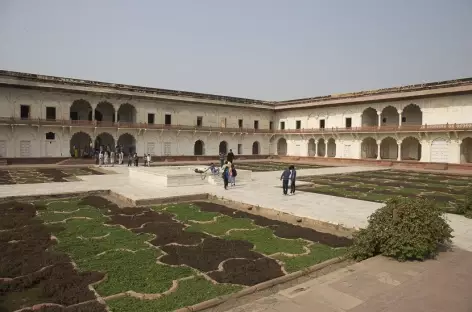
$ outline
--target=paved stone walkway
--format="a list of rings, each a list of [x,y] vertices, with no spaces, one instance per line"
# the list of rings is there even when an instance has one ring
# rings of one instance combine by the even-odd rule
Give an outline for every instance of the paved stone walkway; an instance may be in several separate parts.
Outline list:
[[[375,257],[323,276],[281,291],[274,295],[248,303],[242,298],[237,307],[226,312],[424,312],[472,312],[472,298],[470,289],[472,285],[472,253],[458,249],[451,252],[445,252],[440,254],[437,260],[431,260],[423,262],[406,262],[402,263],[382,257]],[[221,311],[216,308],[207,311]]]

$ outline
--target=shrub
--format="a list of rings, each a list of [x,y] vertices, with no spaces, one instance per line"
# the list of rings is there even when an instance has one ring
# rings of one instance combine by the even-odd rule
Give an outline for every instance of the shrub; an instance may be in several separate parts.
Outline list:
[[[423,260],[436,255],[440,244],[450,245],[452,236],[452,229],[443,217],[444,213],[431,201],[421,198],[403,198],[399,197],[388,200],[385,206],[377,210],[369,217],[367,228],[361,230],[354,235],[354,241],[349,251],[349,255],[356,260],[362,260],[380,254],[400,260]]]
[[[455,212],[458,214],[464,215],[465,217],[472,218],[472,186],[469,186],[465,193],[465,198],[463,202],[455,203],[454,202]]]

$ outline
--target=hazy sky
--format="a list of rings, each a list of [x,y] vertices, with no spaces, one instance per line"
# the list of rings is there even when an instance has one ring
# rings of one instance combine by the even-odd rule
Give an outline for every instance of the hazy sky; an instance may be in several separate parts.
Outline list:
[[[281,100],[467,77],[472,76],[472,0],[324,0],[166,0],[0,0],[0,69],[20,71],[163,88],[237,96],[268,100]]]

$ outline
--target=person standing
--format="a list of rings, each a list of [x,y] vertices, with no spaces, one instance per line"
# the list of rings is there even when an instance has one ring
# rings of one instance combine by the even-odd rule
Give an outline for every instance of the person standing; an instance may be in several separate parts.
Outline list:
[[[225,159],[225,156],[223,152],[221,152],[219,153],[220,167],[223,167]]]
[[[104,153],[105,152],[101,151],[99,153],[99,166],[100,168],[103,164],[104,157]]]
[[[150,166],[151,160],[151,156],[148,152],[147,157],[147,164],[149,168]]]
[[[225,166],[223,172],[223,177],[224,185],[224,189],[227,190],[228,186],[229,178],[229,174],[230,168],[227,166]]]
[[[227,160],[229,163],[233,163],[234,159],[234,155],[232,151],[232,149],[230,149],[229,153],[227,155]]]
[[[283,194],[287,196],[289,183],[291,173],[289,168],[286,168],[283,172],[281,176],[280,180],[282,180]]]
[[[237,171],[233,163],[231,166],[231,185],[234,186],[235,186],[235,179],[237,175]]]
[[[290,194],[292,194],[292,196],[295,192],[295,188],[296,174],[297,176],[296,170],[294,166],[295,165],[291,165],[290,167],[291,173],[290,178],[291,182],[290,189],[291,187]]]
[[[112,167],[114,167],[115,161],[115,152],[112,150],[110,153],[110,163]]]

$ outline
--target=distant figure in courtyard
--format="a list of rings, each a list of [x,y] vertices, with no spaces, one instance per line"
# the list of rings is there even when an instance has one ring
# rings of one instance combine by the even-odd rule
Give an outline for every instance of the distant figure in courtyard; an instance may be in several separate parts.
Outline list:
[[[223,170],[222,179],[223,177],[224,185],[224,189],[227,190],[228,186],[230,171],[230,168],[227,166],[225,166]]]
[[[291,172],[289,168],[286,168],[283,172],[281,176],[280,180],[282,180],[283,194],[287,196],[289,183]]]
[[[139,158],[137,153],[135,153],[134,156],[134,163],[137,168],[138,166]]]
[[[223,167],[225,159],[225,156],[223,152],[221,152],[219,153],[220,167]]]
[[[233,163],[234,159],[234,155],[231,148],[229,152],[227,155],[227,161],[231,163]]]
[[[99,158],[99,166],[101,167],[103,165],[103,161],[104,155],[103,151],[100,151],[98,156]]]
[[[296,170],[293,164],[289,168],[291,171],[290,179],[291,181],[290,189],[291,187],[290,194],[295,194],[295,188],[296,174],[297,176]]]
[[[150,167],[151,160],[151,156],[148,152],[147,157],[147,165]]]
[[[210,170],[211,173],[215,175],[218,174],[219,174],[220,170],[219,168],[214,165],[214,163],[211,163],[208,169],[206,170]]]
[[[144,153],[143,160],[144,164],[142,165],[147,166],[148,165],[147,161],[147,157],[146,153]]]
[[[122,165],[124,160],[124,153],[122,149],[120,149],[119,156],[119,164]]]
[[[104,159],[103,163],[104,161],[104,166],[108,166],[109,160],[109,153],[110,152],[106,151],[102,154],[104,155]]]
[[[235,179],[237,175],[237,171],[234,164],[232,164],[231,167],[231,185],[234,186],[235,186]]]
[[[110,153],[110,163],[112,167],[114,166],[115,162],[115,153],[116,152],[112,151]]]
[[[131,167],[133,162],[133,156],[130,152],[128,155],[128,167]]]

